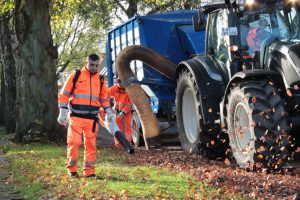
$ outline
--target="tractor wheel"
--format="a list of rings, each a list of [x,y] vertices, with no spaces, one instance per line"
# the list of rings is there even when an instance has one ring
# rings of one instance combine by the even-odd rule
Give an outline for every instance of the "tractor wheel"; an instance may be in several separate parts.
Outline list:
[[[201,112],[202,114],[200,99],[199,91],[198,87],[196,83],[196,78],[188,71],[183,70],[181,73],[177,81],[176,98],[176,114],[177,126],[180,140],[182,148],[185,152],[190,153],[200,153],[209,158],[210,159],[215,159],[224,157],[227,146],[228,148],[227,140],[223,136],[219,129],[214,130],[207,127],[208,132],[203,132],[203,126]]]
[[[229,96],[228,94],[227,116],[228,133],[233,156],[239,166],[246,169],[257,170],[265,168],[272,170],[278,170],[285,164],[289,156],[288,150],[289,140],[289,129],[288,118],[285,111],[283,100],[277,92],[272,82],[265,80],[244,81],[239,83],[232,87]]]
[[[142,129],[139,117],[136,111],[133,111],[132,114],[132,120],[131,124],[132,130],[132,139],[133,145],[135,145],[137,147],[144,145],[144,143]]]

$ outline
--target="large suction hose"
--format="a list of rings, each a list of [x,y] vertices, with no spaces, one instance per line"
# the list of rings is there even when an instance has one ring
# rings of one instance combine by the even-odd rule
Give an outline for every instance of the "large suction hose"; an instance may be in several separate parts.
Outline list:
[[[130,62],[134,60],[139,60],[156,70],[170,79],[173,80],[175,79],[175,74],[177,65],[175,64],[165,57],[154,51],[148,48],[143,47],[139,45],[133,45],[123,49],[118,55],[116,61],[116,69],[120,79],[125,85],[126,90],[131,100],[136,107],[138,113],[140,117],[144,137],[145,145],[147,149],[155,149],[161,147],[160,132],[158,124],[150,106],[150,103],[144,91],[139,84],[136,83],[126,84],[134,75],[130,67]]]

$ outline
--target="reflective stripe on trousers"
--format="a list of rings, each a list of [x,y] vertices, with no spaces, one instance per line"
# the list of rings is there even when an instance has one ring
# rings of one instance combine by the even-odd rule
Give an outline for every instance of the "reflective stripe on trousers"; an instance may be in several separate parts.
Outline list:
[[[67,141],[68,145],[68,149],[67,153],[68,161],[67,167],[69,172],[73,172],[77,171],[77,164],[73,165],[74,161],[77,161],[78,158],[79,148],[82,142],[82,134],[83,132],[84,148],[84,175],[87,176],[95,173],[96,151],[96,138],[98,130],[98,125],[96,125],[96,129],[94,133],[92,132],[92,128],[94,120],[90,119],[86,119],[75,117],[71,117],[69,126],[68,131]]]

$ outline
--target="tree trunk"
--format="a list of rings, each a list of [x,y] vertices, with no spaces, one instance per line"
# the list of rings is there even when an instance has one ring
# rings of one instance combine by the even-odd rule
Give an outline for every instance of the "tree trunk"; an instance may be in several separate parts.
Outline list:
[[[130,18],[134,16],[136,13],[137,15],[138,4],[138,0],[129,0],[129,5],[126,12],[127,17]]]
[[[183,5],[183,9],[189,9],[187,10],[199,8],[201,1],[199,0],[184,0]]]
[[[16,124],[15,119],[16,114],[15,110],[16,90],[16,81],[15,64],[13,56],[13,51],[12,42],[11,31],[9,27],[9,22],[11,18],[11,12],[7,12],[2,16],[0,18],[0,36],[1,40],[0,45],[0,57],[2,61],[4,85],[4,100],[4,107],[1,107],[3,110],[5,121],[5,126],[8,133],[11,133],[15,131]]]
[[[183,4],[183,8],[186,9],[191,9],[193,2],[189,0],[185,0]]]
[[[1,74],[0,72],[1,78],[0,93],[1,93],[0,100],[0,108],[2,108],[4,109],[1,109],[0,116],[0,125],[5,125],[5,118],[4,114],[5,114],[4,110],[5,106],[5,87],[4,80],[3,65],[0,59],[0,64]]]
[[[58,124],[56,120],[58,115],[56,70],[57,49],[53,45],[51,32],[48,0],[15,0],[15,18],[14,23],[16,38],[17,52],[15,53],[16,67],[16,72],[18,79],[16,83],[17,87],[17,105],[19,110],[16,121],[16,127],[17,139],[22,140],[25,135],[32,136],[28,138],[46,136],[50,139],[56,140]]]

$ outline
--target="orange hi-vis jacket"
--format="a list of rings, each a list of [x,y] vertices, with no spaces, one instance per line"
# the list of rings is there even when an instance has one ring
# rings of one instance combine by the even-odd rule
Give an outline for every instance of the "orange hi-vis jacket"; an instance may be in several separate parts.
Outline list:
[[[132,107],[132,103],[127,93],[124,88],[120,88],[118,85],[114,85],[108,89],[108,93],[109,97],[114,97],[115,101],[115,109],[117,112],[116,118],[116,122],[120,130],[125,134],[126,138],[130,143],[132,139],[132,131],[131,124],[132,116],[131,111]],[[125,114],[121,119],[117,117],[118,114],[123,111]],[[120,142],[116,140],[116,137],[115,140],[115,145],[118,146]]]
[[[256,38],[258,29],[256,28],[252,28],[249,32],[247,38],[247,42],[250,48],[258,48],[256,47],[260,45],[257,40]]]
[[[71,91],[73,86],[73,81],[75,74],[75,72],[70,75],[67,80],[59,95],[58,99],[60,108],[70,108],[71,113],[84,116],[91,117],[96,116],[99,112],[100,107],[103,107],[103,109],[110,107],[110,104],[107,92],[106,82],[104,80],[102,85],[98,73],[92,75],[84,66],[81,70],[81,72],[71,95]]]
[[[84,138],[84,145],[85,149],[84,154],[84,165],[83,169],[85,177],[95,173],[96,151],[96,137],[98,130],[97,124],[100,107],[106,108],[110,106],[105,80],[101,81],[98,73],[92,74],[84,66],[81,70],[73,91],[72,90],[74,82],[73,83],[76,72],[72,73],[68,78],[62,90],[59,95],[59,108],[70,108],[71,113],[70,115],[67,139],[68,147],[67,155],[68,159],[67,164],[67,168],[69,172],[77,172],[77,164],[78,154],[82,141],[82,135]]]
[[[130,112],[131,112],[132,107],[132,103],[126,91],[125,92],[125,88],[121,88],[117,85],[114,85],[108,89],[108,96],[110,97],[114,97],[115,101],[115,109],[117,112],[121,112],[122,111],[126,114]]]

